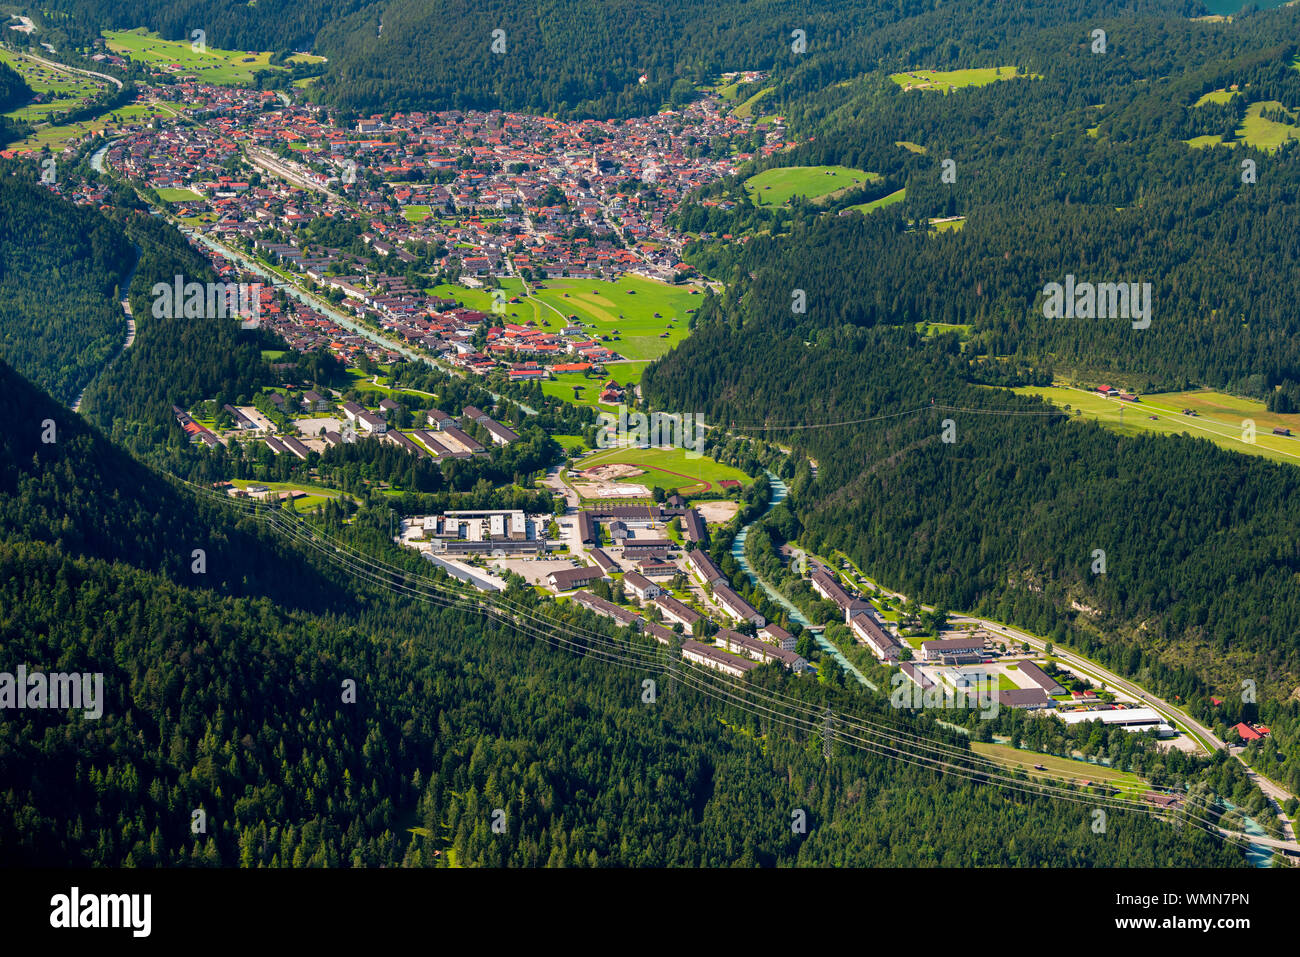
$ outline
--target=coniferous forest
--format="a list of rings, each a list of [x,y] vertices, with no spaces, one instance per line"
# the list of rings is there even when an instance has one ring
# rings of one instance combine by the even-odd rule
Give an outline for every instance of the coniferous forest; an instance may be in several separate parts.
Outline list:
[[[721,70],[763,70],[771,87],[762,109],[789,126],[791,146],[748,164],[686,198],[669,223],[688,238],[681,258],[710,282],[684,340],[643,372],[641,407],[697,412],[716,429],[710,454],[755,476],[709,554],[771,620],[791,619],[740,571],[732,537],[769,505],[769,471],[786,481],[790,497],[751,530],[744,555],[807,612],[842,630],[839,613],[790,571],[784,546],[845,557],[873,579],[928,605],[995,618],[1066,646],[1180,704],[1218,731],[1244,719],[1273,727],[1245,761],[1300,794],[1300,470],[1190,437],[1113,431],[1010,388],[1102,380],[1139,392],[1211,388],[1285,412],[1300,410],[1299,146],[1256,149],[1240,131],[1260,103],[1276,123],[1300,122],[1300,6],[1252,13],[1227,28],[1190,0],[1126,3],[879,0],[572,3],[330,0],[320,4],[51,0],[43,22],[60,42],[85,43],[102,28],[146,26],[174,39],[201,23],[217,48],[325,53],[325,73],[301,93],[341,119],[412,110],[517,110],[566,117],[636,117],[688,102]],[[175,275],[216,279],[178,231],[119,183],[103,205],[73,206],[6,161],[0,172],[0,634],[7,667],[104,673],[103,716],[7,713],[0,739],[0,865],[125,867],[762,866],[1245,867],[1245,854],[1183,817],[1118,811],[1101,841],[1081,803],[991,783],[971,768],[973,744],[999,740],[1056,753],[1080,747],[1168,787],[1218,795],[1279,826],[1235,758],[1162,753],[1144,736],[1069,728],[1017,712],[992,725],[942,723],[868,694],[799,629],[817,679],[762,666],[744,680],[803,709],[858,715],[895,739],[941,745],[963,774],[824,737],[685,680],[647,707],[641,686],[657,644],[511,577],[495,609],[391,539],[394,521],[453,508],[553,508],[539,477],[568,460],[565,439],[594,431],[596,416],[522,384],[502,395],[436,367],[396,362],[393,375],[454,411],[480,404],[519,432],[519,441],[440,466],[372,437],[299,459],[245,443],[207,451],[181,432],[174,409],[248,402],[279,381],[268,352],[312,381],[350,386],[327,351],[287,357],[273,333],[149,315],[147,290]],[[1044,286],[1067,278],[1152,284],[1152,322],[1044,316]],[[827,165],[878,173],[868,184],[819,201],[756,202],[744,180],[771,167]],[[228,502],[214,485],[251,479],[323,483],[345,492],[311,513]],[[894,71],[1012,66],[1005,80],[948,92],[903,90]],[[0,65],[0,108],[31,94]],[[132,349],[122,352],[124,295],[140,320]],[[1094,25],[1110,34],[1108,55],[1089,50]],[[358,242],[360,231],[320,221],[320,230]],[[790,53],[792,29],[807,31],[807,55]],[[1259,685],[1259,701],[1237,701],[1243,680]],[[888,678],[863,651],[867,677]],[[491,51],[498,27],[511,57]]]

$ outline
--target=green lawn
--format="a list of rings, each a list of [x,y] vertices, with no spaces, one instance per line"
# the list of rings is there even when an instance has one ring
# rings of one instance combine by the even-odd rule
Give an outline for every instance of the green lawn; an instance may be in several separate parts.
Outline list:
[[[713,484],[724,479],[750,484],[751,478],[736,468],[722,464],[702,455],[687,457],[687,450],[679,448],[626,448],[600,451],[582,459],[577,465],[577,469],[588,469],[602,464],[621,463],[633,464],[645,470],[643,474],[626,478],[626,482],[665,489],[677,488],[687,495],[721,490]],[[570,473],[570,482],[575,478]]]
[[[885,196],[867,203],[854,205],[846,208],[866,214],[902,201],[906,195],[906,188],[904,187]]]
[[[1070,406],[1072,410],[1082,410],[1082,418],[1095,421],[1112,430],[1132,434],[1147,432],[1184,435],[1208,439],[1222,448],[1247,454],[1263,456],[1274,461],[1300,464],[1300,438],[1272,435],[1273,427],[1289,428],[1300,437],[1300,415],[1285,415],[1268,412],[1264,403],[1208,390],[1142,395],[1138,403],[1121,402],[1079,389],[1055,386],[1051,387],[1026,387],[1012,390],[1019,394],[1041,396],[1058,407]],[[1254,444],[1243,441],[1243,421],[1247,419],[1254,421],[1256,434]],[[1181,413],[1184,408],[1194,409],[1199,415],[1190,417]]]
[[[196,75],[200,81],[218,85],[241,85],[250,83],[256,71],[275,69],[269,62],[270,52],[252,52],[224,50],[208,45],[202,52],[193,50],[190,39],[171,41],[161,39],[158,35],[143,28],[103,32],[109,49],[140,63],[178,75]],[[323,58],[307,55],[295,55],[294,61],[318,62]]]
[[[773,168],[754,175],[745,181],[744,187],[755,205],[772,206],[785,205],[795,194],[814,201],[825,199],[842,190],[881,180],[880,174],[841,166],[797,166]]]
[[[973,331],[973,324],[953,324],[922,321],[915,324],[916,331],[926,338],[931,338],[950,333],[956,333],[964,340],[970,337]]]
[[[1003,66],[999,67],[962,69],[953,71],[942,71],[918,69],[891,75],[891,79],[906,90],[936,90],[946,94],[954,89],[983,86],[997,81],[1014,79],[1018,76],[1015,66]],[[1032,74],[1029,78],[1041,78],[1038,74]]]
[[[430,216],[432,211],[431,207],[427,205],[418,204],[406,205],[402,210],[403,215],[409,222],[421,222]]]

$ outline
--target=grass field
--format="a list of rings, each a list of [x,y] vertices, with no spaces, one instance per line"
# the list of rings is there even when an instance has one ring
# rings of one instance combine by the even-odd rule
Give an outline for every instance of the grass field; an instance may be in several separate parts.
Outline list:
[[[1296,110],[1287,110],[1279,101],[1263,101],[1249,105],[1247,115],[1237,132],[1237,138],[1248,145],[1258,149],[1273,151],[1289,140],[1300,139],[1300,125],[1296,125],[1297,115]],[[1284,109],[1292,122],[1282,123],[1267,119],[1260,115],[1264,109]]]
[[[849,209],[866,214],[902,201],[906,195],[906,188],[904,187],[885,196],[867,203],[859,204],[847,207]]]
[[[427,205],[418,204],[414,204],[403,207],[402,212],[405,219],[410,222],[421,222],[426,219],[431,215],[431,207]]]
[[[110,49],[137,62],[178,75],[193,75],[203,82],[219,85],[243,85],[251,82],[255,71],[277,69],[269,64],[270,53],[223,50],[210,46],[200,52],[193,50],[190,40],[168,41],[142,28],[132,30],[104,31],[104,36]],[[321,61],[321,57],[298,55],[291,59],[298,61]]]
[[[946,94],[956,89],[982,86],[1001,80],[1015,79],[1018,75],[1015,66],[1003,66],[999,67],[963,69],[951,71],[924,70],[920,69],[892,74],[890,78],[905,90],[937,90]],[[1041,78],[1036,75],[1030,75],[1031,78]]]
[[[1072,410],[1081,410],[1084,418],[1096,421],[1108,428],[1128,434],[1144,433],[1179,434],[1208,439],[1223,448],[1280,462],[1300,464],[1300,437],[1275,436],[1271,431],[1274,427],[1289,428],[1300,436],[1300,415],[1284,415],[1267,412],[1264,403],[1208,390],[1142,395],[1140,403],[1127,403],[1075,388],[1057,386],[1047,388],[1029,387],[1012,390],[1019,394],[1039,395],[1059,407],[1070,406]],[[1253,444],[1243,440],[1243,420],[1253,420],[1256,434]],[[1182,415],[1184,407],[1198,412],[1196,416]]]
[[[1220,134],[1204,135],[1184,141],[1195,149],[1221,145],[1234,147],[1241,143],[1262,150],[1275,151],[1284,143],[1291,140],[1300,140],[1300,110],[1286,108],[1278,101],[1262,101],[1248,105],[1245,119],[1235,132],[1235,140],[1224,143]],[[1283,109],[1292,122],[1281,123],[1261,116],[1264,109]]]
[[[773,92],[773,88],[764,88],[748,98],[742,103],[738,104],[733,110],[734,115],[741,118],[746,118],[752,116],[755,107],[760,103],[762,99],[769,95]],[[733,99],[735,94],[733,89]]]
[[[608,347],[630,360],[649,360],[661,356],[687,335],[688,310],[696,309],[702,298],[691,293],[693,287],[667,284],[627,274],[615,281],[566,279],[547,280],[541,289],[534,288],[533,297],[544,305],[536,317],[544,326],[558,331],[575,315],[593,336],[610,336]],[[508,306],[512,310],[528,303]]]
[[[879,174],[841,166],[774,167],[749,178],[743,185],[755,205],[772,206],[785,205],[795,194],[814,201],[826,199],[843,190],[882,179]]]
[[[68,142],[90,134],[113,131],[123,126],[143,122],[157,115],[174,115],[187,109],[185,104],[136,102],[123,105],[94,117],[65,125],[48,125],[51,114],[82,106],[107,87],[107,83],[78,75],[54,70],[6,51],[0,51],[0,60],[19,72],[34,92],[45,97],[46,102],[29,104],[4,114],[36,127],[31,136],[5,145],[23,151],[38,151],[47,147],[55,151],[63,149]]]
[[[273,492],[299,490],[309,493],[307,496],[294,500],[293,504],[296,511],[307,511],[328,500],[342,497],[353,498],[340,491],[308,483],[294,482],[279,482],[235,479],[231,481],[235,487],[244,488],[253,485],[264,486]]]
[[[1235,96],[1241,95],[1240,91],[1235,91],[1224,89],[1209,92],[1203,95],[1192,105],[1198,107],[1211,103],[1224,103],[1228,102]]]
[[[629,483],[668,489],[676,488],[685,496],[720,490],[714,484],[721,480],[735,480],[747,485],[753,480],[736,468],[722,464],[702,455],[688,458],[685,448],[625,448],[599,451],[582,459],[575,468],[586,470],[602,464],[623,463],[634,465],[644,470],[643,474],[626,478]]]
[[[160,188],[155,191],[159,197],[163,201],[171,203],[178,202],[188,202],[202,200],[201,196],[191,190],[183,188]]]
[[[973,332],[973,324],[957,324],[922,321],[915,324],[916,331],[926,338],[931,338],[950,333],[957,333],[962,340],[968,339]]]
[[[0,50],[0,60],[20,75],[36,95],[43,95],[45,102],[31,103],[5,113],[8,117],[32,125],[45,122],[50,114],[65,111],[83,104],[94,97],[109,84],[92,78],[53,69],[5,50]]]
[[[971,747],[974,752],[1007,767],[1023,769],[1030,777],[1072,778],[1077,782],[1088,781],[1105,784],[1126,791],[1141,791],[1147,789],[1147,784],[1135,774],[1113,769],[1083,761],[1070,759],[1014,748],[1008,745],[972,741]],[[1041,765],[1045,770],[1037,771],[1033,765]]]

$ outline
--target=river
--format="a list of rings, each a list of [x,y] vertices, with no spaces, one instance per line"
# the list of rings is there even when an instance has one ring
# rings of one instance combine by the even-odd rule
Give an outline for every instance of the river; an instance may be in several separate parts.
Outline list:
[[[744,553],[744,546],[751,528],[788,496],[788,489],[784,482],[770,470],[767,474],[772,491],[768,507],[760,517],[742,528],[732,542],[731,553],[746,575],[761,588],[768,597],[785,608],[791,619],[805,628],[816,627],[793,603],[757,576]],[[874,691],[879,692],[879,688],[865,677],[843,654],[838,648],[822,636],[821,632],[814,632],[814,638],[819,648],[833,658],[845,670],[851,674],[862,684]]]

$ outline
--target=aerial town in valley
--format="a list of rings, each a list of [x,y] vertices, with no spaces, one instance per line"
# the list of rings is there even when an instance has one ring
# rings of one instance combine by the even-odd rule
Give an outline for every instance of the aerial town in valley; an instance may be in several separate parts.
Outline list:
[[[687,237],[669,226],[671,213],[693,192],[757,159],[790,147],[782,118],[741,116],[712,91],[680,108],[628,120],[566,120],[500,111],[407,112],[348,118],[273,91],[206,83],[181,74],[165,85],[140,85],[138,99],[152,109],[149,120],[123,124],[96,145],[92,166],[132,186],[155,214],[176,224],[224,282],[257,290],[237,319],[277,338],[285,347],[266,356],[285,381],[255,396],[172,409],[180,429],[207,449],[254,449],[266,475],[268,456],[304,464],[315,483],[248,479],[224,484],[229,495],[313,507],[334,495],[315,468],[331,449],[372,438],[444,468],[490,459],[534,430],[528,396],[544,396],[604,414],[640,403],[639,372],[687,335],[698,304],[714,287],[681,258]],[[652,637],[689,661],[739,679],[766,662],[798,674],[814,674],[813,647],[869,683],[827,636],[831,624],[814,622],[747,571],[730,579],[710,553],[711,529],[730,524],[755,477],[708,458],[705,470],[634,453],[682,452],[640,441],[612,450],[574,436],[556,436],[569,457],[544,475],[553,510],[455,509],[404,518],[394,537],[447,574],[483,592],[503,592],[514,575],[539,591]],[[800,567],[811,592],[833,607],[844,636],[925,702],[942,705],[987,690],[995,707],[1055,713],[1068,724],[1091,720],[1160,737],[1162,746],[1194,751],[1199,743],[1141,691],[1094,666],[1052,655],[1052,645],[984,620],[958,617],[923,630],[901,599],[867,580],[848,562],[809,558]],[[469,381],[487,409],[411,386],[391,371],[398,366],[428,368],[447,381]],[[105,203],[107,187],[67,176],[48,185],[77,204]],[[347,373],[343,382],[310,381],[292,357],[328,354]],[[779,622],[757,610],[758,595],[778,599]],[[1098,394],[1136,404],[1138,396],[1100,385]],[[725,74],[720,80],[754,84],[763,73]],[[1241,727],[1240,740],[1259,740],[1268,728]]]

